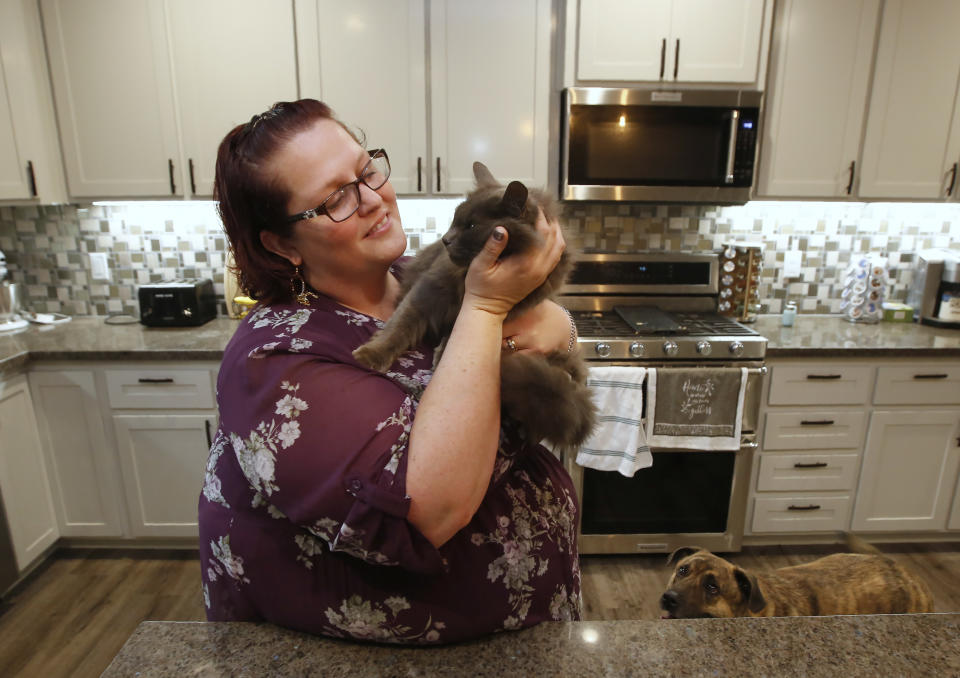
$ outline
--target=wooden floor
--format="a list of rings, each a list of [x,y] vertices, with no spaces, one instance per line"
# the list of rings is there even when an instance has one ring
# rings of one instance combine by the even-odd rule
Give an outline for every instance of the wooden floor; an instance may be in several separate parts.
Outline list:
[[[0,604],[0,673],[4,676],[41,676],[45,678],[99,676],[142,620],[196,621],[205,619],[200,586],[200,565],[195,551],[162,551],[73,550],[56,553]],[[657,603],[670,574],[665,555],[639,555],[631,556],[582,556],[585,620],[657,619],[660,614]],[[937,612],[960,611],[960,543],[946,544],[880,545],[880,549],[926,578],[934,594]],[[816,547],[747,547],[741,553],[728,555],[731,561],[750,569],[768,569],[800,563],[841,550],[839,546]]]

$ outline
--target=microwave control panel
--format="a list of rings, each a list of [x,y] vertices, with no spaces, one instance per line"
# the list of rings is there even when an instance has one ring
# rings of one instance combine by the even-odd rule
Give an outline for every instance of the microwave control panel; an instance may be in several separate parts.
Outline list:
[[[759,110],[754,108],[740,109],[740,118],[737,131],[733,173],[733,186],[751,186],[753,179],[756,150]]]

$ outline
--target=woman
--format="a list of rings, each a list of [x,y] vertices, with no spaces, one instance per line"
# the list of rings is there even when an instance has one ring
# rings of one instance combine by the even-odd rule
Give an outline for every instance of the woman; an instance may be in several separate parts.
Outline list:
[[[508,235],[500,228],[467,271],[465,299],[441,360],[433,366],[433,347],[423,346],[402,356],[386,375],[363,368],[351,355],[393,313],[406,244],[385,153],[366,151],[325,105],[312,99],[278,105],[229,132],[219,148],[215,191],[243,289],[261,302],[247,315],[226,348],[218,379],[219,429],[211,449],[199,511],[204,596],[209,620],[264,620],[313,633],[397,643],[440,643],[532,625],[544,620],[580,618],[580,576],[575,540],[578,509],[571,481],[555,457],[535,443],[525,442],[516,424],[500,420],[499,361],[502,349],[546,351],[567,347],[571,329],[565,312],[553,303],[541,305],[507,328],[503,322],[508,311],[547,277],[565,247],[557,225],[538,220],[545,245],[529,254],[497,260]]]

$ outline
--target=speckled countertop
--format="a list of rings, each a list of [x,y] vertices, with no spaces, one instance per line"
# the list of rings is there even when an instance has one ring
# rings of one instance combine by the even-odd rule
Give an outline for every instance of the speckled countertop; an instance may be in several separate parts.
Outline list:
[[[960,676],[960,614],[927,614],[749,619],[721,619],[545,623],[524,631],[498,634],[479,640],[450,646],[418,648],[360,644],[305,635],[266,624],[178,622],[141,622],[102,677],[261,676],[514,676],[810,676]]]
[[[0,376],[20,370],[31,360],[220,360],[223,349],[240,321],[226,318],[218,318],[195,328],[147,328],[138,323],[123,325],[107,325],[102,317],[79,317],[60,325],[32,325],[20,331],[0,333]],[[911,323],[852,324],[837,316],[799,315],[793,327],[782,327],[779,315],[762,316],[750,326],[768,339],[767,357],[887,357],[960,356],[960,330],[939,329]]]

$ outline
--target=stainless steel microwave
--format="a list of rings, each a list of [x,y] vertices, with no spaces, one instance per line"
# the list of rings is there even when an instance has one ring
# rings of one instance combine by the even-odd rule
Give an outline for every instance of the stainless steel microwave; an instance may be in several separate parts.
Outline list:
[[[742,204],[749,200],[753,183],[762,92],[750,90],[700,90],[592,88],[568,88],[563,91],[562,144],[560,170],[560,196],[567,200],[693,202],[724,204]]]

